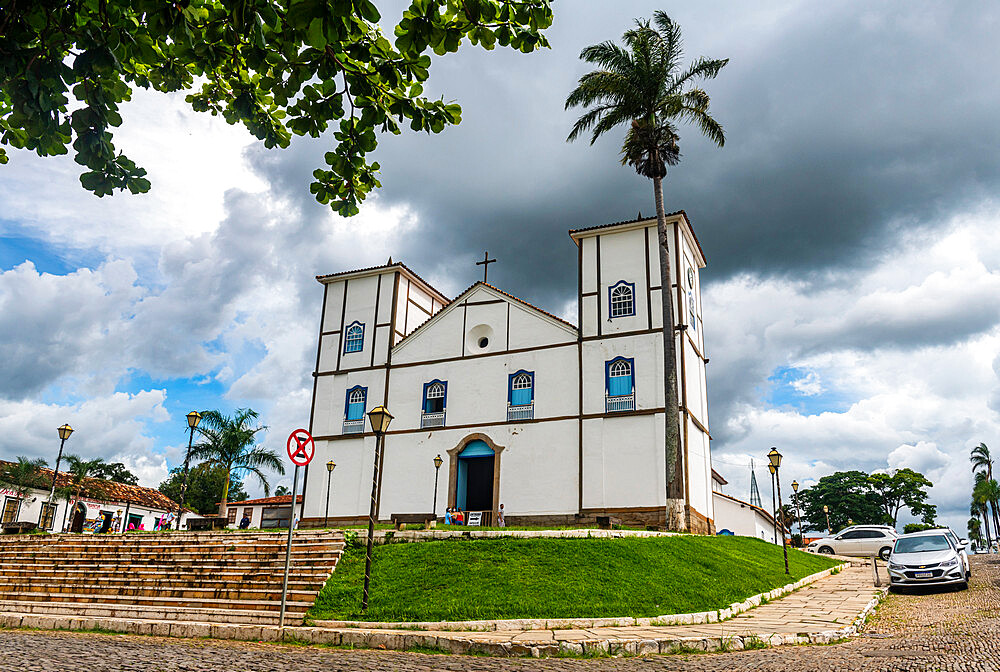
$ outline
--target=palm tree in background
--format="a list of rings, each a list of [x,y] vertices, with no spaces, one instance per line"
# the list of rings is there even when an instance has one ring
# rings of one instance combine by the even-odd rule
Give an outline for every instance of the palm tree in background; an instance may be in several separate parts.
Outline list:
[[[74,496],[74,501],[78,501],[81,494],[84,482],[88,478],[92,478],[105,464],[103,458],[95,458],[91,460],[84,460],[75,455],[67,455],[66,459],[68,467],[67,471],[71,476],[71,484],[67,490],[63,490],[67,495],[67,505],[64,510],[64,518],[62,526],[63,531],[65,531],[68,518],[69,506],[69,493],[72,492]]]
[[[225,515],[231,477],[236,472],[254,474],[263,486],[265,496],[270,495],[270,485],[263,470],[268,469],[284,475],[285,471],[281,459],[271,450],[256,444],[258,433],[265,431],[268,427],[256,424],[260,415],[253,409],[238,409],[233,416],[224,415],[218,411],[205,411],[196,430],[204,440],[192,447],[191,457],[225,469],[226,473],[219,510],[219,516]]]
[[[17,461],[6,466],[0,473],[0,481],[10,486],[17,496],[17,505],[11,522],[17,522],[23,500],[27,497],[29,490],[33,488],[40,488],[44,489],[45,485],[40,469],[47,467],[46,461],[40,458],[32,459],[22,456],[17,456]]]
[[[603,134],[624,124],[628,128],[621,152],[621,162],[653,181],[659,242],[662,248],[660,256],[660,282],[663,314],[666,424],[665,437],[668,527],[679,530],[687,528],[683,505],[683,480],[679,466],[684,461],[681,453],[674,328],[671,273],[662,186],[668,165],[676,165],[680,159],[676,121],[696,124],[702,133],[721,148],[725,141],[723,128],[709,113],[709,95],[695,85],[698,81],[715,78],[729,60],[700,58],[682,69],[683,51],[680,26],[671,20],[665,12],[658,11],[653,14],[653,25],[647,20],[635,20],[635,27],[623,34],[624,48],[610,41],[587,47],[579,54],[582,60],[597,65],[598,69],[584,75],[566,99],[565,108],[582,107],[588,109],[575,123],[567,139],[572,142],[589,130],[591,145]]]
[[[985,443],[981,443],[972,449],[970,457],[973,472],[977,478],[974,491],[974,499],[976,499],[976,490],[980,493],[991,508],[995,535],[1000,539],[1000,514],[998,510],[1000,506],[1000,484],[993,478],[992,471],[993,461],[989,449]],[[984,506],[984,519],[985,517],[985,504]]]
[[[983,443],[981,443],[972,449],[970,459],[972,466],[973,472],[982,470],[986,471],[987,478],[993,480],[992,471],[992,467],[993,461],[988,447]]]

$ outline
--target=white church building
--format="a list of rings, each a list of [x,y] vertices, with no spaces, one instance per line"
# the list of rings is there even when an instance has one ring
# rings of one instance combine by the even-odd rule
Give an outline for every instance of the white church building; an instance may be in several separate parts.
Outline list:
[[[657,227],[653,217],[569,231],[578,256],[578,327],[482,281],[450,300],[402,263],[318,276],[324,292],[310,422],[317,453],[305,476],[303,526],[322,525],[326,514],[328,459],[336,462],[329,493],[330,524],[360,523],[368,517],[376,440],[364,413],[382,404],[394,415],[381,457],[378,519],[386,521],[394,514],[430,512],[435,495],[435,456],[442,456],[435,513],[441,518],[447,506],[482,512],[485,525],[503,503],[508,524],[591,525],[599,515],[615,517],[627,525],[665,526],[667,502],[662,312]],[[706,369],[699,272],[707,263],[685,212],[667,216],[674,308],[683,487],[689,530],[709,534],[715,532],[706,388]]]

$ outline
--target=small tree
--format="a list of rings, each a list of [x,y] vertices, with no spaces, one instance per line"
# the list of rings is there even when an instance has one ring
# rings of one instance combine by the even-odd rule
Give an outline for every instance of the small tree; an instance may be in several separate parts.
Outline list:
[[[0,480],[9,486],[17,494],[17,504],[12,522],[16,522],[19,517],[21,506],[30,489],[35,488],[45,489],[44,479],[41,473],[41,469],[46,467],[47,463],[41,458],[31,459],[19,455],[16,462],[6,465],[0,472]]]
[[[222,499],[226,475],[225,468],[209,463],[201,463],[190,469],[186,494],[185,506],[202,515],[208,515],[216,512]],[[168,478],[157,486],[159,491],[176,502],[179,502],[183,479],[183,467],[179,466],[170,470]],[[234,475],[230,479],[226,497],[228,501],[237,501],[247,498],[242,481]]]
[[[895,528],[900,510],[906,506],[912,515],[921,517],[924,524],[932,525],[936,512],[936,507],[926,502],[928,496],[927,489],[934,485],[920,473],[908,468],[903,468],[889,474],[883,473],[871,474],[870,481],[873,489],[885,514],[885,521]]]
[[[234,474],[253,474],[261,484],[267,497],[270,492],[270,485],[264,471],[270,469],[284,476],[285,470],[282,461],[273,451],[256,444],[258,433],[266,431],[267,426],[255,425],[260,416],[254,409],[237,409],[233,416],[227,416],[217,411],[205,411],[197,430],[204,440],[193,447],[191,455],[193,459],[201,459],[212,465],[222,467],[225,471],[224,487],[219,506],[219,516],[225,515],[230,479]]]

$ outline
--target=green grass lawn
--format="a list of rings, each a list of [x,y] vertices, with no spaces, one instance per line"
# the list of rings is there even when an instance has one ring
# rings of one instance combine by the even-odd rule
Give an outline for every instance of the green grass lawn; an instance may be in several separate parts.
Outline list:
[[[382,621],[416,621],[527,618],[643,617],[718,609],[838,564],[829,558],[789,549],[790,578],[785,575],[780,547],[753,538],[686,536],[679,537],[599,539],[533,539],[449,540],[392,544],[375,547],[369,609],[365,615],[360,615],[365,549],[349,547],[309,613],[310,618]]]

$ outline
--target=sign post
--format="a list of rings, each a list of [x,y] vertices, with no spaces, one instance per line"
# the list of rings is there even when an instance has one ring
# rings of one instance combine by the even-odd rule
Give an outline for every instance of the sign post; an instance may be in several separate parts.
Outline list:
[[[315,452],[315,445],[313,439],[308,431],[304,429],[297,429],[290,434],[287,441],[286,448],[289,457],[295,466],[294,471],[291,504],[291,511],[286,548],[283,583],[279,620],[279,631],[283,632],[286,607],[292,539],[296,516],[296,504],[298,485],[299,467],[307,465],[311,460]]]

